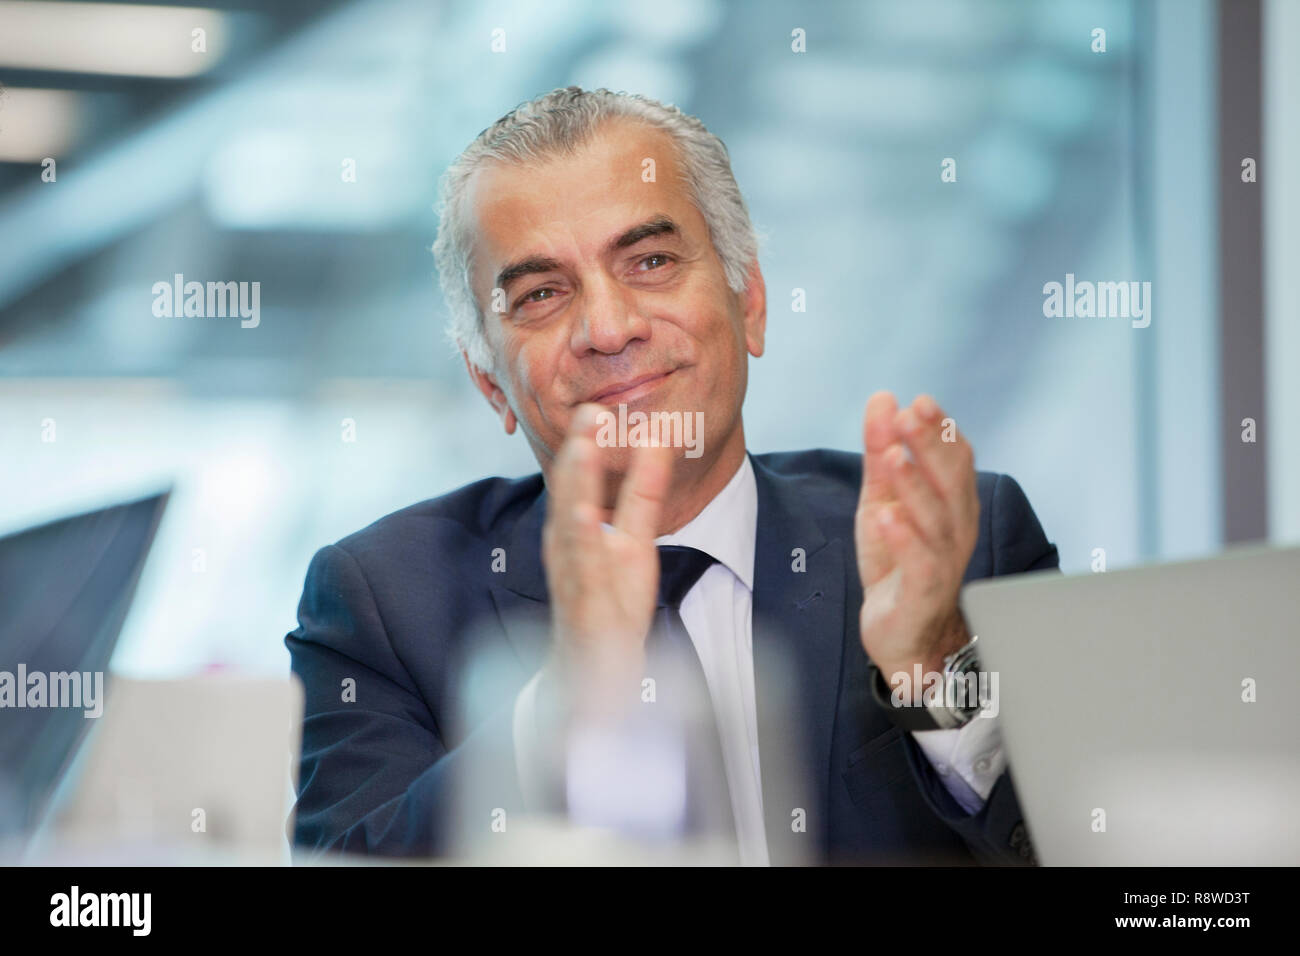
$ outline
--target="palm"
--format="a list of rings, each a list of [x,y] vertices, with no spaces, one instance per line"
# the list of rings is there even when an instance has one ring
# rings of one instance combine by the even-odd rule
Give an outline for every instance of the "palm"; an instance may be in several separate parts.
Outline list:
[[[570,644],[590,649],[630,650],[640,647],[649,629],[654,612],[659,573],[658,553],[654,541],[671,470],[667,448],[638,448],[629,472],[622,481],[612,516],[600,505],[605,481],[599,450],[592,436],[594,421],[589,413],[576,418],[551,474],[552,504],[543,533],[543,549],[557,634]]]
[[[926,396],[900,412],[892,395],[881,391],[868,402],[864,426],[863,484],[855,518],[855,545],[864,597],[860,615],[860,634],[865,652],[882,668],[934,662],[959,638],[957,599],[964,570],[976,541],[978,512],[973,455],[968,442],[954,430],[951,438],[942,437],[943,412]]]

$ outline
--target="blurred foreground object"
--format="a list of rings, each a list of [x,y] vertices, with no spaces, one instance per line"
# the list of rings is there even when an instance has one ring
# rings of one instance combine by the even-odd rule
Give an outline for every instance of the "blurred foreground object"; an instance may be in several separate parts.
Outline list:
[[[220,675],[170,681],[143,681],[114,676],[101,724],[88,744],[84,766],[77,767],[66,802],[60,798],[52,829],[55,856],[119,852],[154,854],[163,863],[212,862],[225,854],[238,863],[269,864],[287,861],[286,820],[290,813],[300,745],[303,693],[299,680],[247,679]],[[114,862],[133,862],[126,855]]]
[[[59,520],[0,538],[0,841],[21,844],[48,807],[49,798],[81,741],[103,711],[104,676],[170,493],[166,491],[142,499]]]
[[[968,585],[963,594],[963,607],[979,638],[982,666],[999,676],[1001,721],[1034,848],[1048,865],[1300,865],[1300,832],[1294,810],[1300,787],[1300,731],[1295,723],[1293,682],[1300,665],[1300,548],[1235,550],[1211,559],[1076,576],[1037,575]]]

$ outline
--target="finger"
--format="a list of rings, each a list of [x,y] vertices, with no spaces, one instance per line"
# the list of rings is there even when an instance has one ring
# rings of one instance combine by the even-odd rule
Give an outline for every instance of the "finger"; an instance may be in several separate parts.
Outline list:
[[[892,421],[897,409],[896,400],[891,393],[881,391],[873,394],[868,401],[864,415],[863,436],[863,475],[859,501],[855,517],[855,541],[860,577],[864,586],[873,584],[890,571],[892,561],[888,549],[874,526],[875,517],[882,503],[892,499],[893,491],[883,457],[888,448],[895,440]]]
[[[597,408],[585,406],[579,408],[570,424],[569,432],[553,469],[553,495],[548,507],[548,523],[551,527],[552,544],[558,551],[557,557],[573,572],[588,563],[599,533],[599,515],[601,472],[597,448],[591,435],[596,425]]]
[[[944,548],[951,541],[955,522],[952,513],[952,507],[940,497],[915,464],[908,459],[901,444],[895,444],[885,453],[884,457],[891,476],[891,483],[903,513],[927,543],[937,548]]]
[[[968,520],[973,522],[977,519],[979,508],[978,489],[973,446],[965,436],[945,414],[930,395],[920,395],[914,404],[923,419],[938,427],[941,441],[945,434],[947,427],[951,424],[955,440],[952,444],[961,451],[957,457],[966,459],[962,470],[965,474],[958,477],[957,484],[959,494],[959,501]]]
[[[573,444],[573,463],[571,492],[573,496],[571,504],[584,503],[598,510],[603,507],[603,468],[600,458],[600,451],[595,440],[595,430],[602,410],[589,404],[585,404],[579,408],[571,427],[570,439]]]
[[[573,521],[571,527],[574,565],[584,582],[595,581],[604,569],[602,540],[605,530],[600,526],[604,518],[605,469],[595,437],[599,411],[583,405],[573,442],[572,500],[569,506]]]
[[[959,504],[958,496],[964,492],[973,460],[968,442],[951,421],[944,417],[942,410],[931,402],[933,411],[927,414],[923,408],[918,408],[918,402],[898,412],[895,418],[895,427],[924,476],[942,497]]]
[[[883,466],[882,456],[897,439],[894,422],[897,411],[897,402],[891,392],[878,391],[869,398],[865,409],[863,434],[864,456],[863,463],[864,475],[860,503],[885,501],[893,496],[886,470]]]
[[[639,541],[652,542],[655,537],[671,475],[674,450],[669,446],[655,447],[643,446],[635,449],[630,468],[620,487],[612,522],[614,527]]]
[[[596,411],[587,405],[582,405],[576,411],[570,422],[563,442],[555,460],[551,475],[547,479],[547,488],[550,498],[550,504],[557,513],[565,513],[574,500],[577,491],[575,484],[577,450],[581,437],[594,427],[596,420]]]

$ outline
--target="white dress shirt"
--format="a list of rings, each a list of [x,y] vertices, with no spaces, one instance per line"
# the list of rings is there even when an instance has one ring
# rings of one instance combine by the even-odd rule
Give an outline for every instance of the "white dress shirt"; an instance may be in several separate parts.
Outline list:
[[[684,545],[704,551],[717,560],[687,593],[680,607],[681,619],[699,656],[717,721],[743,865],[767,865],[769,860],[764,826],[752,641],[752,602],[757,524],[757,490],[750,458],[746,455],[733,478],[692,521],[675,533],[655,538],[656,545]],[[912,732],[914,738],[958,804],[972,814],[982,806],[1006,763],[996,717],[979,717],[957,729]],[[513,729],[517,767],[526,804],[538,785],[535,699],[537,680],[535,676],[518,695],[514,706]]]

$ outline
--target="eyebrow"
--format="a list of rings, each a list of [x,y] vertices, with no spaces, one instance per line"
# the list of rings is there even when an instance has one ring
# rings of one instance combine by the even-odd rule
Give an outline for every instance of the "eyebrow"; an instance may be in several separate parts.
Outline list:
[[[606,251],[615,251],[632,246],[646,239],[658,236],[680,236],[681,232],[677,224],[670,218],[664,215],[657,215],[624,231],[606,244]],[[557,271],[562,267],[556,259],[544,256],[530,256],[504,267],[496,278],[496,287],[504,289],[513,281],[526,275]]]
[[[607,249],[613,251],[631,246],[645,239],[662,235],[679,236],[680,231],[676,223],[667,216],[661,215],[652,218],[627,230],[608,244]]]

